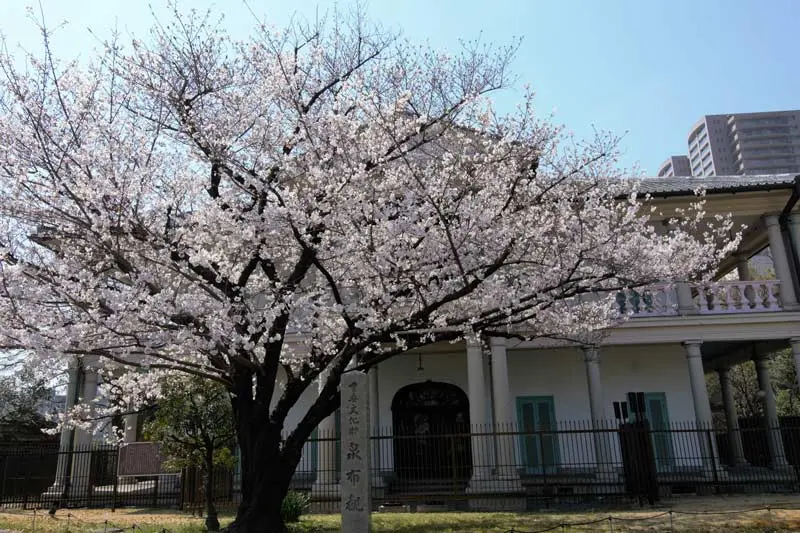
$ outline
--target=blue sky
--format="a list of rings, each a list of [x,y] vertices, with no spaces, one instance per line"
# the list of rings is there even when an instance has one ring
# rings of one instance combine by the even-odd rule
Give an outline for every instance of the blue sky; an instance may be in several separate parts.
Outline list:
[[[622,145],[626,167],[638,163],[650,175],[668,155],[686,153],[686,137],[692,124],[704,114],[758,111],[800,108],[800,46],[795,36],[800,15],[800,0],[638,0],[372,0],[364,3],[372,19],[402,31],[411,42],[427,42],[439,49],[457,48],[459,40],[479,37],[486,42],[509,43],[514,36],[524,39],[513,67],[519,87],[528,82],[537,92],[539,108],[545,115],[556,109],[556,120],[583,137],[590,136],[593,126],[625,135]],[[113,25],[143,37],[152,20],[146,0],[41,0],[48,24],[68,23],[56,37],[57,54],[67,57],[87,54],[98,44],[87,28],[104,36]],[[0,5],[0,29],[10,44],[20,42],[33,50],[37,45],[37,31],[26,19],[27,0],[1,0]],[[295,13],[311,18],[335,5],[323,0],[249,0],[253,10],[281,26]],[[179,0],[179,6],[224,10],[226,27],[242,32],[252,27],[253,20],[242,0]],[[500,106],[512,104],[520,93],[512,89],[498,96]],[[162,0],[150,0],[160,7]]]

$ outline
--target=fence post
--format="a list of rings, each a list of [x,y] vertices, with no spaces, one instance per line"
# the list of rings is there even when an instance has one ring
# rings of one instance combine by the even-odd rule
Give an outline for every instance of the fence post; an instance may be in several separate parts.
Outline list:
[[[158,496],[159,482],[160,476],[155,476],[154,482],[153,501],[153,507],[157,509],[158,503]]]
[[[115,471],[114,480],[113,486],[112,497],[111,512],[115,512],[117,502],[119,477]]]
[[[0,477],[0,504],[4,503],[5,491],[6,480],[7,474],[8,456],[4,454],[3,459],[3,464],[2,477]]]
[[[717,461],[713,439],[714,439],[713,428],[707,431],[708,442],[709,444],[709,449],[711,457],[711,462],[713,474],[713,480],[716,494],[720,492],[719,487],[719,481],[717,469]]]
[[[450,438],[450,454],[451,458],[452,478],[452,487],[454,492],[458,490],[458,464],[456,454],[455,435],[451,432],[454,430],[449,430],[451,431]]]
[[[547,469],[544,458],[545,457],[544,450],[544,445],[543,432],[539,430],[539,453],[540,463],[542,468],[543,482],[543,492],[545,496],[549,496],[547,493]],[[550,502],[550,498],[547,498],[547,507],[549,507]]]

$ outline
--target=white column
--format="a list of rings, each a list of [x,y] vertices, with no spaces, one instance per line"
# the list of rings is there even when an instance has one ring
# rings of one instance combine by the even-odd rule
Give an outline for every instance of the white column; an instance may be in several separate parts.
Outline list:
[[[598,348],[593,346],[584,346],[583,352],[586,371],[589,399],[591,422],[597,467],[599,472],[609,472],[613,470],[608,440],[610,433],[605,432],[609,429],[604,410],[604,403],[602,383],[600,369],[600,353]]]
[[[780,228],[778,216],[766,216],[764,221],[766,222],[770,248],[772,252],[774,266],[780,285],[780,299],[784,309],[796,309],[798,305],[794,289],[788,255],[784,245],[783,237]]]
[[[381,432],[379,408],[379,375],[378,366],[373,366],[368,371],[370,403],[370,423],[372,439],[371,438],[373,482],[373,487],[382,487],[384,483],[381,458],[383,440]]]
[[[741,431],[738,422],[738,415],[734,399],[734,395],[732,385],[730,379],[730,368],[723,367],[717,370],[722,393],[729,445],[734,466],[740,466],[748,464],[744,454]]]
[[[123,422],[124,424],[123,437],[123,441],[125,444],[132,443],[136,442],[137,438],[138,420],[138,413],[132,413],[124,416]]]
[[[472,476],[469,487],[469,491],[478,491],[486,487],[486,481],[490,478],[493,469],[492,452],[490,445],[490,429],[487,424],[486,409],[487,398],[482,347],[478,341],[468,340],[466,346],[468,391],[471,434]]]
[[[70,493],[75,497],[87,496],[90,489],[91,460],[92,448],[92,433],[77,428],[74,439],[74,449],[70,479]],[[80,403],[89,404],[96,396],[99,379],[96,370],[93,366],[93,362],[84,360],[82,393]]]
[[[684,342],[688,366],[690,385],[693,401],[696,421],[698,442],[704,465],[704,474],[711,477],[714,473],[714,467],[720,469],[713,432],[713,422],[712,415],[703,366],[701,349],[702,341],[694,340]]]
[[[317,465],[316,478],[312,488],[312,493],[315,498],[335,500],[340,497],[339,477],[336,467],[336,417],[339,413],[334,413],[323,420],[318,426],[317,439]]]
[[[54,485],[48,492],[57,493],[63,489],[67,481],[67,475],[68,465],[70,457],[69,453],[72,447],[74,440],[74,430],[65,428],[61,430],[60,437],[59,454]],[[68,369],[68,382],[66,394],[65,408],[65,412],[69,411],[73,408],[82,376],[80,362],[78,358],[74,358],[70,363]]]
[[[777,412],[777,408],[775,398],[770,381],[769,372],[768,359],[764,357],[756,357],[754,360],[760,389],[759,393],[762,397],[764,407],[765,423],[768,441],[768,446],[770,454],[770,464],[773,469],[782,469],[789,468],[784,449]]]
[[[690,386],[694,405],[696,421],[703,428],[710,429],[712,421],[712,414],[705,379],[705,373],[703,367],[701,347],[702,341],[687,341],[683,343],[686,352],[689,374]]]
[[[501,433],[496,439],[498,465],[496,470],[498,478],[512,481],[511,485],[505,483],[501,490],[511,490],[515,486],[514,481],[519,482],[514,436],[510,433],[516,430],[516,426],[510,391],[508,371],[506,338],[492,337],[490,341],[491,353],[494,420],[494,428],[496,432]]]
[[[797,259],[800,260],[800,215],[794,215],[788,218],[788,226],[790,234],[794,247],[794,251],[797,256]],[[800,276],[800,273],[797,274]]]
[[[585,346],[583,352],[588,386],[590,410],[591,418],[592,422],[604,421],[606,419],[603,407],[603,393],[600,372],[600,357],[599,350],[593,346]]]
[[[794,358],[797,379],[798,381],[798,386],[800,386],[800,337],[794,337],[789,339],[789,341]]]

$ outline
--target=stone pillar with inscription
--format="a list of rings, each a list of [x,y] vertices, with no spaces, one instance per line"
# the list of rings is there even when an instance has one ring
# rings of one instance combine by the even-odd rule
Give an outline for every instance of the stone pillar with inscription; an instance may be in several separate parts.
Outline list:
[[[341,385],[341,499],[342,531],[357,533],[366,533],[371,531],[371,482],[369,430],[370,426],[369,385],[368,375],[362,372],[349,371],[342,374]]]

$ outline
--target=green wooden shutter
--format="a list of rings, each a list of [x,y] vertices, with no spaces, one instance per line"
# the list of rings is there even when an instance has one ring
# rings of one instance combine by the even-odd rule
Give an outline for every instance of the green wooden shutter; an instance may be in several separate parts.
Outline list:
[[[674,462],[673,457],[672,439],[668,429],[670,429],[669,418],[665,393],[645,393],[645,411],[652,433],[652,443],[657,466],[659,470],[668,470],[672,468]]]
[[[554,472],[559,463],[559,453],[557,429],[554,407],[554,398],[550,396],[535,396],[533,397],[518,397],[517,402],[519,425],[521,430],[520,445],[526,469],[531,473]]]

